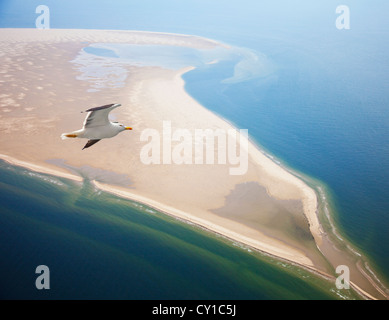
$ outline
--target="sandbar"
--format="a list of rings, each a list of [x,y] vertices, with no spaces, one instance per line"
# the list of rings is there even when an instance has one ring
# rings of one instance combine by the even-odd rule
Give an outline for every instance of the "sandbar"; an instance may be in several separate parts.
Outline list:
[[[144,164],[139,156],[145,144],[140,138],[143,131],[149,127],[162,132],[163,121],[169,121],[173,129],[184,128],[190,132],[200,129],[239,130],[228,122],[206,109],[185,91],[182,75],[192,70],[193,65],[176,70],[153,66],[140,66],[110,61],[99,57],[90,57],[95,66],[100,64],[106,78],[116,75],[111,70],[121,70],[120,82],[107,81],[102,84],[98,78],[86,78],[81,64],[77,59],[85,46],[95,43],[116,43],[179,46],[201,49],[229,46],[202,37],[141,31],[0,29],[0,42],[2,49],[0,56],[0,147],[0,158],[16,165],[82,182],[82,178],[69,168],[89,167],[127,177],[130,182],[128,186],[107,180],[94,179],[94,184],[100,189],[147,204],[173,216],[198,225],[263,252],[306,268],[334,280],[334,265],[331,261],[331,245],[318,218],[318,199],[316,191],[286,168],[276,163],[249,140],[247,149],[248,157],[248,171],[242,175],[231,175],[227,164]],[[122,103],[113,113],[115,119],[134,128],[132,132],[124,132],[112,139],[102,141],[88,149],[82,150],[85,140],[78,139],[61,141],[61,133],[79,129],[86,115],[80,111],[109,103]],[[353,281],[355,289],[368,298],[381,297],[386,294],[360,271]]]

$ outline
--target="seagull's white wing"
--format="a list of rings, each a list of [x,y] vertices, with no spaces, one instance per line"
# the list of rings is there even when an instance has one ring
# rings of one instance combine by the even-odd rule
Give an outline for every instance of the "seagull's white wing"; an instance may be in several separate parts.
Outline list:
[[[111,111],[115,108],[116,108],[122,105],[120,104],[108,104],[110,105],[106,105],[85,110],[89,113],[88,114],[85,119],[83,124],[83,128],[89,128],[108,125],[110,122],[108,116],[110,112]]]

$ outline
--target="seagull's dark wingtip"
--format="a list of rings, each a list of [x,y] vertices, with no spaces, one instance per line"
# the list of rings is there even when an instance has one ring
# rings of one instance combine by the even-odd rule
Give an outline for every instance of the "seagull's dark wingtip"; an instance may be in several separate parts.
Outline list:
[[[91,139],[93,140],[88,140],[88,141],[85,146],[84,146],[82,150],[86,149],[84,148],[88,148],[90,147],[101,140],[102,139]]]

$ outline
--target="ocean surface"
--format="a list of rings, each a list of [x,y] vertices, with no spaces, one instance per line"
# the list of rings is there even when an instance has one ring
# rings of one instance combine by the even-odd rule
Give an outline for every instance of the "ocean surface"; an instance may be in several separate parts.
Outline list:
[[[299,7],[284,1],[260,2],[182,1],[155,2],[153,6],[133,1],[118,1],[113,5],[106,3],[96,6],[91,1],[75,2],[45,1],[51,12],[51,28],[81,28],[138,30],[193,34],[217,40],[233,47],[232,54],[221,51],[196,54],[192,51],[170,51],[168,56],[159,57],[141,50],[134,62],[176,68],[188,62],[196,62],[196,69],[184,75],[187,91],[203,105],[240,128],[248,129],[250,137],[278,162],[302,174],[309,181],[325,190],[327,205],[339,234],[350,241],[356,250],[364,255],[383,280],[389,281],[389,59],[389,24],[386,18],[389,6],[384,0],[366,4],[362,1],[349,2],[351,18],[351,30],[338,30],[335,25],[337,1],[298,1]],[[319,279],[297,268],[273,261],[201,230],[135,204],[94,190],[86,180],[82,186],[72,186],[68,181],[33,173],[1,163],[0,187],[1,224],[0,273],[10,275],[0,279],[0,298],[200,298],[285,299],[340,298],[345,292],[337,292]],[[0,27],[35,27],[37,1],[3,1],[0,5]],[[52,271],[52,286],[61,290],[36,291],[34,268],[39,264],[48,264]],[[131,49],[96,46],[85,49],[85,53],[124,59],[126,50]],[[185,56],[184,60],[168,60],[172,55]]]
[[[337,289],[331,284],[301,269],[259,254],[237,244],[196,227],[167,216],[146,206],[129,201],[98,190],[87,180],[79,183],[34,172],[0,161],[0,244],[0,272],[4,276],[0,278],[0,299],[313,299],[357,298],[352,292]],[[38,265],[48,265],[50,272],[50,290],[36,290],[35,283],[38,276],[34,271]]]

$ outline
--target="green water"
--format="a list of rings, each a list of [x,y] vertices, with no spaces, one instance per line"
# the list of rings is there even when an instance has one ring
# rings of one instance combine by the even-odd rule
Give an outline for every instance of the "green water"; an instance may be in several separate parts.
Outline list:
[[[22,168],[11,166],[1,160],[0,165],[0,273],[5,276],[0,278],[0,298],[5,299],[316,299],[359,298],[350,290],[337,290],[334,284],[326,281],[304,270],[252,251],[228,240],[203,230],[199,227],[182,222],[142,205],[97,190],[87,181],[81,184],[64,179],[35,173]],[[50,290],[38,290],[35,286],[35,268],[39,265],[47,265],[50,270]]]

